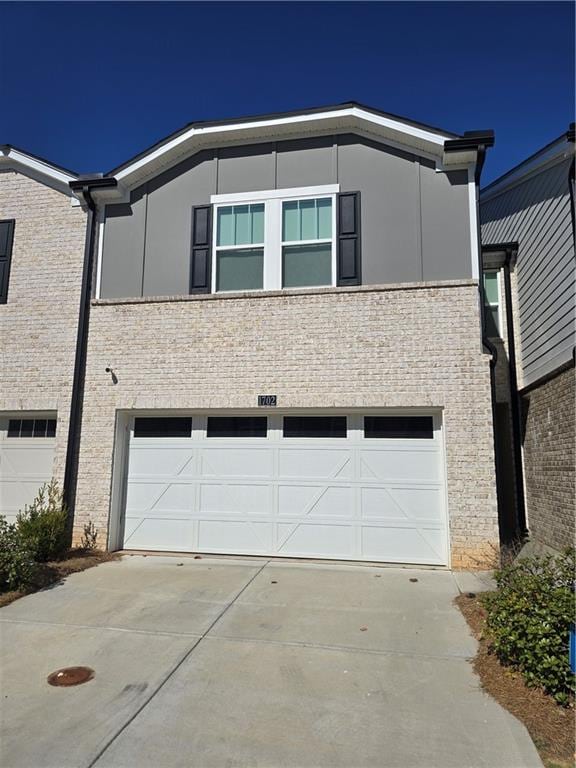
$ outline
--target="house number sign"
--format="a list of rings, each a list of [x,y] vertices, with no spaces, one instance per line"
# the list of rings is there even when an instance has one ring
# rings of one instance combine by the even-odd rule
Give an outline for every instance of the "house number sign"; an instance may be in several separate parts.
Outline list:
[[[277,407],[277,395],[258,395],[258,407]]]

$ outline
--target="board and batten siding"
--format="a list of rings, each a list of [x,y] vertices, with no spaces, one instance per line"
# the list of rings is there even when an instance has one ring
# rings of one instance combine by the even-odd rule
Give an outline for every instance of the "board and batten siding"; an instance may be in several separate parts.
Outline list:
[[[362,200],[362,284],[385,284],[444,279],[466,279],[472,276],[468,182],[467,171],[437,172],[432,162],[359,136],[347,134],[200,151],[157,176],[131,193],[130,203],[106,205],[100,279],[100,298],[185,295],[189,290],[191,222],[191,206],[208,204],[212,194],[282,189],[339,183],[341,192],[361,191]]]
[[[575,260],[574,237],[570,206],[569,183],[570,157],[550,166],[493,196],[481,200],[482,245],[517,242],[519,247],[515,266],[518,296],[518,316],[520,339],[519,366],[521,376],[520,387],[527,387],[571,360],[575,342]]]

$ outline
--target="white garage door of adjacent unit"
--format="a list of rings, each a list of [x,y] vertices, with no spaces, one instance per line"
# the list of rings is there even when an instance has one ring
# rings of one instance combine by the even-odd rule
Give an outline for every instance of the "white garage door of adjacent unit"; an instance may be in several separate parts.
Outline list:
[[[18,512],[33,501],[40,487],[51,479],[53,471],[56,419],[36,416],[22,417],[0,419],[0,512],[10,523],[15,520]]]
[[[440,415],[374,414],[323,414],[313,415],[225,415],[131,419],[123,546],[128,549],[163,550],[361,560],[445,565],[448,561],[446,512]]]

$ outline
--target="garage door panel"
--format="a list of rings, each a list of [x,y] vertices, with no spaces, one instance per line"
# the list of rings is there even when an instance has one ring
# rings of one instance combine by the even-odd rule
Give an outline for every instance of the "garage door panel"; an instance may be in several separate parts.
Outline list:
[[[270,486],[266,484],[241,484],[228,482],[224,484],[200,484],[200,493],[199,510],[200,514],[212,513],[216,514],[220,513],[240,515],[269,515],[272,503],[272,491]]]
[[[437,480],[439,472],[439,460],[437,451],[412,449],[395,451],[393,447],[384,446],[377,450],[361,450],[361,461],[360,480],[409,480],[413,482]]]
[[[159,477],[191,476],[194,471],[194,452],[189,445],[181,446],[168,446],[165,441],[147,441],[147,445],[136,444],[132,447],[130,455],[130,477],[148,477],[152,476]]]
[[[349,518],[353,504],[353,488],[347,485],[332,487],[328,487],[320,485],[279,485],[278,514],[282,516],[335,517]]]
[[[354,532],[352,526],[309,523],[300,523],[296,524],[280,523],[278,527],[278,553],[287,556],[313,556],[351,558],[354,554],[353,544],[354,538]]]
[[[203,448],[201,455],[201,476],[206,477],[234,477],[238,478],[245,477],[257,477],[268,478],[272,477],[273,467],[273,457],[268,446],[259,448],[247,446],[240,447],[227,445],[223,445],[217,448]]]
[[[282,420],[268,417],[267,437],[207,436],[205,425],[210,419],[194,417],[196,426],[189,438],[133,439],[129,453],[127,491],[126,547],[161,550],[170,549],[221,553],[352,559],[410,563],[447,564],[448,556],[442,450],[439,429],[429,438],[365,437],[360,416],[347,416],[348,431],[332,437],[283,437]]]
[[[348,480],[352,479],[353,471],[352,455],[350,450],[330,450],[325,448],[312,449],[307,446],[301,446],[291,449],[279,448],[279,478],[302,478],[335,479]]]
[[[441,522],[443,518],[442,493],[440,487],[412,488],[390,487],[363,487],[361,491],[361,515],[363,519],[399,520],[412,521],[416,524],[424,522]]]
[[[413,528],[365,526],[362,530],[362,549],[366,559],[385,560],[392,562],[409,562],[431,564],[444,564],[446,560],[445,545],[445,534],[443,530],[439,529],[417,530]]]
[[[160,512],[159,502],[162,500],[166,501],[166,495],[169,489],[175,489],[169,494],[173,499],[177,508],[186,508],[191,509],[191,505],[183,503],[182,501],[178,502],[178,496],[183,497],[190,496],[190,485],[177,485],[171,486],[164,483],[140,482],[136,480],[128,482],[127,492],[126,507],[128,513],[142,513],[150,511],[156,507],[156,512]]]
[[[51,478],[54,452],[53,445],[42,445],[20,444],[5,446],[2,450],[1,460],[2,464],[2,475],[7,477],[14,476],[34,480],[39,477]]]
[[[127,516],[124,540],[124,546],[129,549],[141,549],[161,551],[186,551],[192,549],[194,538],[192,521],[186,518],[150,517],[135,519]]]
[[[52,478],[55,439],[43,438],[6,438],[6,429],[0,427],[0,514],[6,517],[8,522],[14,522],[19,511],[21,511],[34,500],[41,486]],[[9,422],[6,418],[6,427]]]
[[[253,521],[234,521],[200,520],[198,524],[198,539],[199,549],[213,552],[234,553],[269,553],[273,546],[273,525],[269,523],[264,523]]]

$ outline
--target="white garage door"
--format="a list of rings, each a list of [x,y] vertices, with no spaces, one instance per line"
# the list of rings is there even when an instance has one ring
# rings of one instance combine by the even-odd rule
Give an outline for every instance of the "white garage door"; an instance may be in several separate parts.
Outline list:
[[[141,417],[131,420],[124,528],[124,548],[133,549],[212,552],[432,564],[448,564],[448,552],[440,415],[420,414],[323,414],[312,415],[199,415],[157,418]]]
[[[14,521],[18,512],[32,502],[42,484],[49,481],[52,477],[56,426],[56,418],[32,416],[0,418],[0,513],[10,522]]]

